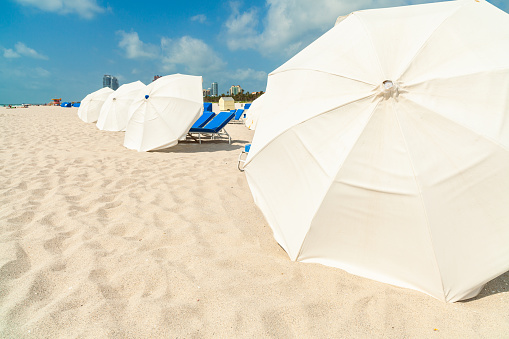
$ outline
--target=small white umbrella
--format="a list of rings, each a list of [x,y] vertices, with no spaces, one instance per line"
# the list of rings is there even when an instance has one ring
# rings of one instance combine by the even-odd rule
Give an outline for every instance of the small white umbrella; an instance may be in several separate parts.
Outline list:
[[[128,110],[137,93],[147,86],[140,81],[136,81],[121,86],[115,91],[109,95],[102,106],[99,117],[97,121],[97,126],[100,130],[113,131],[125,131],[128,121]]]
[[[270,110],[270,107],[266,107],[266,103],[271,104],[273,100],[269,99],[270,94],[265,93],[259,97],[255,100],[253,102],[247,111],[247,115],[244,120],[244,124],[251,130],[255,130],[259,117],[260,113],[266,110]]]
[[[162,77],[148,85],[138,93],[138,97],[133,101],[129,109],[129,120],[126,130],[124,142],[125,147],[139,151],[146,151],[170,147],[176,145],[179,139],[187,133],[192,125],[199,117],[203,110],[202,78],[198,76],[175,74]]]
[[[105,87],[87,95],[81,102],[80,106],[78,110],[78,114],[79,118],[85,122],[89,123],[96,122],[99,116],[102,106],[109,95],[114,92],[110,87]]]
[[[274,232],[274,236],[293,260],[320,263],[341,268],[361,276],[421,291],[448,302],[471,298],[478,294],[486,282],[509,270],[509,15],[483,0],[463,0],[404,7],[359,11],[339,20],[335,27],[269,75],[266,94],[245,168],[246,176],[254,198]]]

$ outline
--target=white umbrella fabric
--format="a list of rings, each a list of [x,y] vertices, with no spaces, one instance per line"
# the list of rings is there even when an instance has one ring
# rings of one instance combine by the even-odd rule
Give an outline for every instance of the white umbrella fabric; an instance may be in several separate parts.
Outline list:
[[[247,112],[247,115],[244,121],[245,126],[251,130],[255,130],[258,120],[260,113],[267,110],[271,110],[271,107],[267,106],[266,107],[266,103],[270,105],[273,102],[270,100],[265,100],[266,96],[267,98],[271,95],[267,95],[267,92],[262,95],[254,100],[252,104]]]
[[[128,121],[128,111],[131,104],[137,95],[136,94],[141,90],[147,86],[140,81],[136,81],[121,86],[115,91],[109,95],[102,106],[97,122],[97,126],[100,130],[113,131],[125,131]]]
[[[81,102],[80,106],[78,110],[78,115],[81,120],[85,122],[90,123],[96,122],[99,116],[102,106],[109,95],[114,92],[110,87],[105,87],[98,90],[87,95]]]
[[[179,74],[175,74],[162,77],[148,85],[138,95],[129,108],[129,120],[126,130],[124,142],[125,147],[139,151],[147,151],[165,148],[176,145],[181,137],[185,136],[192,125],[202,113],[203,109],[202,77]]]
[[[269,75],[263,110],[259,115],[256,131],[245,167],[246,176],[255,201],[265,216],[277,240],[293,260],[325,264],[376,280],[421,291],[443,301],[451,302],[475,297],[486,283],[509,269],[509,15],[483,0],[463,0],[412,6],[354,12],[298,54]]]

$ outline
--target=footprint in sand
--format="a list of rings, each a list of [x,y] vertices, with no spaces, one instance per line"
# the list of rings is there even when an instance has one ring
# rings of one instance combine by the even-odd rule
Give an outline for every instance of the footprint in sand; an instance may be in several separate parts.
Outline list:
[[[10,280],[19,278],[25,273],[30,270],[31,266],[28,255],[23,249],[19,243],[16,243],[15,248],[15,252],[16,252],[14,260],[9,261],[0,267],[0,281]]]

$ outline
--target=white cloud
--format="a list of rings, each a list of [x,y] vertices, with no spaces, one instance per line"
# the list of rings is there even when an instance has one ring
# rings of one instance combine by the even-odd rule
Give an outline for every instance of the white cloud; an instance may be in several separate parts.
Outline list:
[[[36,80],[42,78],[48,78],[51,74],[49,71],[43,68],[39,67],[31,68],[33,67],[18,66],[20,67],[2,67],[0,74],[5,75],[5,78],[18,79],[25,79]]]
[[[258,42],[260,38],[256,30],[259,23],[259,11],[255,8],[251,9],[246,12],[240,13],[237,6],[232,3],[232,14],[225,24],[227,31],[227,39],[226,39],[228,47],[232,50],[245,49],[251,48],[258,45]]]
[[[185,36],[179,39],[175,40],[167,38],[161,38],[161,44],[163,52],[163,69],[166,71],[175,71],[179,66],[183,66],[186,72],[192,74],[201,74],[205,72],[210,72],[217,71],[225,67],[226,63],[221,59],[211,47],[201,40],[186,36]]]
[[[191,16],[191,21],[197,21],[201,23],[205,23],[207,19],[206,15],[202,14],[197,14],[199,15],[196,15],[192,17]]]
[[[248,80],[255,80],[262,81],[267,79],[268,75],[265,71],[257,71],[250,68],[246,68],[248,69],[237,69],[236,71],[232,72],[229,78],[233,80],[237,80],[241,81]]]
[[[48,60],[47,56],[41,54],[34,50],[35,49],[30,48],[23,43],[21,42],[17,42],[14,47],[14,49],[5,49],[4,47],[4,52],[3,54],[5,58],[18,58],[22,56],[38,59]]]
[[[35,51],[34,49],[30,48],[23,43],[19,42],[15,44],[15,48],[16,52],[20,55],[38,59],[42,59],[46,60],[49,58]]]
[[[45,69],[40,67],[36,67],[35,70],[36,75],[39,77],[46,77],[50,76],[51,73]]]
[[[4,56],[6,58],[18,58],[21,56],[13,50],[11,49],[4,49],[3,57]]]
[[[230,16],[224,25],[228,49],[234,50],[244,49],[255,49],[264,55],[270,55],[277,54],[287,56],[294,54],[307,45],[327,30],[333,27],[338,16],[345,15],[353,11],[370,8],[375,8],[434,2],[438,0],[359,0],[355,1],[347,0],[322,0],[318,2],[303,0],[266,0],[267,13],[265,17],[260,17],[260,10],[256,8],[251,8],[243,12],[239,11],[239,3],[232,3]]]
[[[106,8],[102,7],[98,5],[96,0],[14,0],[22,5],[29,7],[34,7],[44,11],[50,12],[54,12],[60,14],[76,13],[78,15],[84,18],[89,19],[93,18],[97,14],[105,12]]]
[[[161,49],[162,53],[156,53],[153,51],[147,54],[146,50],[155,47],[140,40],[137,32],[126,33],[123,31],[116,32],[121,36],[121,41],[118,45],[126,51],[128,57],[133,59],[141,57],[151,57],[153,63],[159,63],[159,67],[158,71],[162,75],[176,73],[182,73],[201,76],[205,79],[213,81],[219,81],[223,84],[240,84],[249,88],[259,90],[265,82],[267,78],[267,73],[263,71],[258,71],[250,68],[233,70],[229,69],[227,64],[213,48],[202,40],[187,36],[172,39],[165,37],[161,38]],[[139,64],[131,70],[131,76],[146,73],[145,70],[139,69]]]
[[[121,38],[121,39],[118,45],[121,48],[125,50],[127,58],[131,59],[152,58],[156,58],[158,55],[158,47],[152,44],[144,43],[140,40],[137,32],[126,33],[125,31],[120,30],[116,32]]]

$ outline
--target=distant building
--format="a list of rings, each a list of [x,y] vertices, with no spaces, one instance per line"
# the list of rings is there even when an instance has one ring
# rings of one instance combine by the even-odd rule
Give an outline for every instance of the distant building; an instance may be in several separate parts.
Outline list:
[[[208,89],[203,89],[203,97],[207,97],[211,95],[211,91],[210,88]]]
[[[221,97],[219,100],[219,109],[222,111],[232,110],[235,109],[235,102],[233,98],[231,97]]]
[[[158,75],[155,75],[152,81],[154,81],[162,77]]]
[[[211,96],[216,96],[220,95],[218,93],[218,84],[217,82],[213,82],[211,85]]]
[[[236,86],[231,86],[230,89],[229,93],[233,96],[234,95],[240,94],[242,92],[242,88],[238,85]]]
[[[111,75],[104,75],[103,78],[103,87],[108,87],[114,90],[117,90],[119,86],[118,79],[115,77]]]

